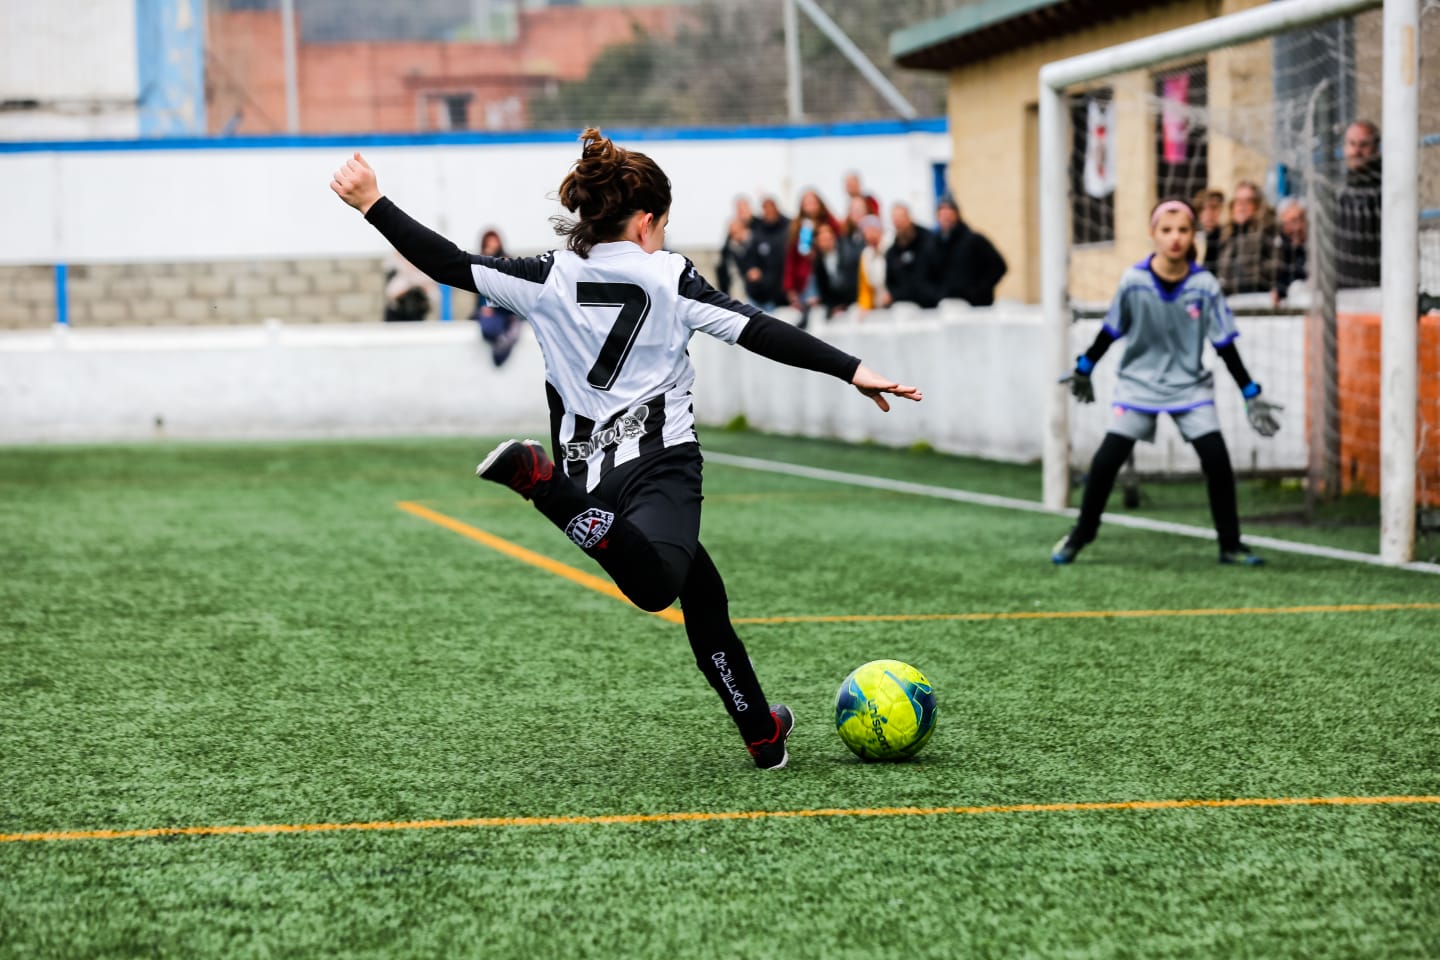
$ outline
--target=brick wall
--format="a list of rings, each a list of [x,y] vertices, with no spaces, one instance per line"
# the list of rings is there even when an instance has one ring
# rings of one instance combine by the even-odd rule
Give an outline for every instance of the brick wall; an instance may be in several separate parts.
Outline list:
[[[70,265],[68,272],[69,321],[75,327],[255,324],[272,317],[295,324],[381,320],[383,313],[383,261],[379,258],[316,259],[168,264],[114,264]],[[0,266],[0,329],[44,329],[56,322],[55,276],[52,265]],[[454,290],[451,310],[455,319],[466,319],[474,307],[475,295]],[[711,250],[688,253],[712,283],[716,256]],[[439,318],[437,303],[429,318]]]

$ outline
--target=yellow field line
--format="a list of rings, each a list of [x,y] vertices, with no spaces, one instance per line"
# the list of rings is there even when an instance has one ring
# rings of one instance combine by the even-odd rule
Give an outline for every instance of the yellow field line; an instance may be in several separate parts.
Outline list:
[[[400,509],[485,545],[505,555],[569,580],[587,588],[633,606],[620,590],[611,582],[529,550],[519,545],[411,501],[399,501],[396,505]],[[668,622],[684,624],[683,614],[678,610],[670,608],[651,614]]]
[[[1440,610],[1440,603],[1412,603],[1353,604],[1270,607],[1129,610],[992,612],[925,614],[833,615],[733,618],[732,622],[738,625],[767,625],[793,623],[838,623],[1025,620],[1188,617],[1368,612],[1411,610]]]
[[[1279,607],[1204,608],[1194,609],[984,612],[929,614],[821,615],[731,618],[736,625],[769,625],[803,623],[866,623],[899,622],[1141,618],[1308,614],[1395,611],[1440,610],[1440,603],[1408,603],[1314,605]],[[488,546],[501,553],[633,606],[611,582],[547,557],[413,501],[398,501],[396,507]],[[668,622],[684,624],[682,611],[671,608],[652,614]]]
[[[1440,804],[1440,795],[1408,796],[1202,799],[935,807],[823,808],[819,809],[623,814],[590,816],[502,817],[337,823],[202,826],[124,830],[98,830],[0,834],[0,843],[81,840],[135,839],[152,837],[317,833],[345,831],[385,831],[472,828],[580,826],[818,818],[926,816],[1117,811],[1154,811],[1213,808],[1359,806]]]

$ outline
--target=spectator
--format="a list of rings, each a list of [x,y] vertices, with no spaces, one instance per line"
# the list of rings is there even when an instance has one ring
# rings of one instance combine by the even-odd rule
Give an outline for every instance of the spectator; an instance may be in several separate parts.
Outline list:
[[[938,299],[961,299],[973,306],[988,306],[994,304],[994,289],[1007,270],[1006,261],[986,237],[970,228],[961,218],[959,207],[948,194],[937,206],[937,225],[931,286]]]
[[[767,196],[762,199],[762,213],[751,225],[751,246],[747,255],[745,276],[747,297],[752,305],[769,312],[785,301],[784,272],[786,241],[790,225],[790,220],[782,215],[774,198]]]
[[[1253,181],[1240,181],[1236,186],[1230,206],[1230,223],[1223,229],[1217,276],[1226,295],[1273,291],[1275,287],[1279,247],[1279,231],[1275,224],[1273,211],[1265,201],[1258,186]]]
[[[802,329],[806,326],[809,305],[818,301],[813,272],[814,235],[820,225],[828,224],[838,232],[839,226],[818,194],[813,190],[807,190],[802,194],[799,212],[791,224],[785,253],[783,283],[787,301],[801,313],[799,324]]]
[[[1203,245],[1201,266],[1215,274],[1218,270],[1218,261],[1221,245],[1225,196],[1223,192],[1213,187],[1196,194],[1192,204],[1197,212],[1199,232]]]
[[[385,257],[385,269],[384,306],[383,319],[387,322],[417,322],[425,319],[437,297],[438,292],[427,276],[397,252],[392,251]]]
[[[512,312],[489,302],[482,293],[478,298],[470,318],[478,323],[483,340],[491,346],[493,363],[497,367],[502,366],[507,360],[520,336],[520,318]],[[497,258],[508,258],[501,236],[496,229],[488,228],[481,234],[480,249],[481,255]]]
[[[852,170],[845,175],[844,186],[848,201],[859,200],[865,204],[867,213],[878,216],[880,212],[880,205],[878,200],[874,195],[866,193],[862,188],[859,174]]]
[[[1280,242],[1273,302],[1277,304],[1288,297],[1293,284],[1307,280],[1307,254],[1308,220],[1304,202],[1294,197],[1282,200],[1279,204],[1277,213],[1280,229]]]
[[[925,308],[934,307],[938,301],[932,285],[934,250],[934,236],[930,231],[914,223],[907,204],[897,203],[892,206],[892,221],[896,235],[886,254],[886,282],[889,302],[911,302]]]
[[[732,296],[732,284],[736,278],[743,281],[751,246],[753,215],[748,199],[739,196],[735,202],[735,213],[727,225],[727,234],[721,249],[717,271],[718,290]]]
[[[1381,270],[1381,183],[1380,130],[1373,122],[1358,119],[1346,129],[1344,141],[1345,181],[1337,196],[1335,249],[1336,285],[1341,288],[1379,287]]]
[[[842,225],[841,239],[849,242],[858,248],[866,245],[861,222],[868,216],[878,216],[878,213],[872,214],[864,198],[860,197],[851,197],[848,202],[847,217]]]
[[[859,247],[856,304],[862,311],[887,306],[891,300],[886,285],[886,257],[883,249],[884,233],[883,222],[877,214],[864,216],[859,222],[861,241]]]
[[[824,308],[824,315],[828,318],[843,312],[857,301],[861,248],[839,236],[832,224],[822,222],[815,233],[814,271],[818,304]]]

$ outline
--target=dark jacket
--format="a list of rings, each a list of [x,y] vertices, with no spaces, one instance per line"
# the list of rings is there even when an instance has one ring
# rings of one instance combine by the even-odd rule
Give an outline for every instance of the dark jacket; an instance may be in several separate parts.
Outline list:
[[[1288,236],[1281,235],[1279,245],[1275,288],[1281,297],[1285,296],[1291,284],[1297,281],[1306,280],[1308,275],[1307,266],[1307,254],[1305,245],[1293,243]]]
[[[861,249],[847,239],[837,240],[832,271],[830,259],[816,251],[813,261],[814,275],[821,304],[827,308],[827,313],[834,313],[844,309],[855,303],[858,293],[859,265]]]
[[[916,225],[908,238],[897,237],[886,253],[886,287],[894,302],[912,302],[927,308],[936,306],[939,298],[931,280],[934,274],[935,239],[930,230]]]
[[[731,283],[738,278],[743,282],[745,273],[748,268],[750,246],[750,241],[738,242],[733,240],[727,235],[720,251],[716,273],[717,289],[731,296]]]
[[[1337,288],[1379,287],[1380,283],[1381,245],[1381,190],[1382,168],[1379,158],[1358,171],[1347,171],[1346,180],[1336,199],[1336,218],[1334,240],[1334,250]]]
[[[1268,292],[1275,289],[1281,235],[1270,213],[1264,211],[1243,224],[1232,223],[1225,228],[1217,263],[1217,276],[1226,295],[1257,292]]]
[[[938,299],[961,299],[974,306],[993,305],[995,287],[1007,271],[1007,265],[1003,257],[987,238],[961,222],[947,234],[938,230],[935,234],[935,250],[931,282],[933,290]]]
[[[757,217],[753,222],[750,248],[746,263],[746,270],[756,266],[763,272],[759,281],[746,280],[746,296],[755,304],[784,304],[788,302],[784,286],[784,272],[790,220],[782,216],[772,224]]]

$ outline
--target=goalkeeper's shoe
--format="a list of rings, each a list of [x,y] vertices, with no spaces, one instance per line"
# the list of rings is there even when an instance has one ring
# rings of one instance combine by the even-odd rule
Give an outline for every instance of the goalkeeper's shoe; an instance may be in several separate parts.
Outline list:
[[[777,703],[771,706],[771,715],[775,724],[775,731],[769,738],[748,743],[747,747],[754,760],[756,767],[763,769],[780,769],[785,767],[788,761],[787,739],[794,727],[794,719],[791,711],[786,705]]]
[[[1252,552],[1247,546],[1242,545],[1232,550],[1221,550],[1219,557],[1219,563],[1225,565],[1261,566],[1265,564],[1264,558]]]
[[[538,487],[549,482],[553,475],[553,465],[541,443],[530,439],[522,440],[511,439],[501,443],[477,466],[476,476],[506,486],[530,500]]]
[[[1060,565],[1070,564],[1075,560],[1078,554],[1088,542],[1078,539],[1073,529],[1052,548],[1051,559],[1053,564]]]

